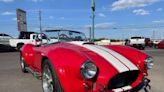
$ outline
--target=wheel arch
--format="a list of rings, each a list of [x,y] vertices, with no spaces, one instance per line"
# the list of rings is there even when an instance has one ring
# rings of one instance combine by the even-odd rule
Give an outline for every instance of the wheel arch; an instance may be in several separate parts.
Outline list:
[[[79,89],[72,89],[72,85],[77,86],[75,85],[79,85],[80,87],[80,89],[84,90],[82,85],[81,85],[83,80],[80,74],[80,72],[74,74],[74,72],[80,71],[79,70],[75,70],[71,71],[72,69],[73,68],[74,70],[75,68],[75,67],[80,69],[80,67],[79,67],[82,63],[82,62],[86,60],[87,59],[83,57],[78,53],[74,51],[70,53],[70,51],[69,53],[66,49],[58,49],[50,51],[47,55],[46,53],[46,56],[42,56],[42,57],[41,61],[42,60],[41,64],[43,64],[40,66],[44,66],[43,65],[44,60],[48,59],[50,63],[51,63],[54,70],[55,71],[64,91],[71,92]],[[72,80],[74,80],[72,79],[76,77],[77,78],[76,81],[77,84],[74,84],[72,82],[70,86],[71,79]],[[83,58],[79,61],[81,62],[70,62],[70,59],[75,59],[73,60],[78,61],[79,57]],[[63,59],[66,58],[68,59],[65,59],[69,62],[64,62]],[[74,66],[71,69],[70,67],[70,65]],[[65,53],[68,55],[63,55],[63,53]],[[70,57],[70,56],[71,53],[71,56],[74,56],[72,57]],[[77,63],[78,64],[73,64],[73,63]],[[67,63],[69,64],[67,67]],[[69,57],[69,60],[68,58]]]
[[[24,43],[22,42],[20,42],[16,44],[18,45],[16,46],[20,45],[24,45]]]
[[[19,51],[21,48],[22,46],[23,48],[24,43],[22,42],[18,42],[20,43],[17,43],[16,47]]]
[[[41,63],[41,72],[42,70],[44,61],[48,59],[49,61],[48,57],[44,56],[42,56]]]
[[[42,59],[41,64],[41,74],[43,69],[43,65],[46,59],[47,60],[48,60],[52,67],[56,73],[57,78],[58,77],[60,85],[61,85],[64,91],[66,87],[67,88],[66,86],[69,85],[65,83],[68,83],[66,77],[65,79],[66,75],[67,74],[59,72],[60,70],[59,66],[57,66],[59,65],[55,66],[57,60],[50,58],[47,56],[42,56],[42,58],[41,61]]]

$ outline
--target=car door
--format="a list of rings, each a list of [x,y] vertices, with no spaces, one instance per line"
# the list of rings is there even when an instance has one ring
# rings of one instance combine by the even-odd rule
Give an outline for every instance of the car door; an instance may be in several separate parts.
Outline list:
[[[41,53],[42,47],[34,47],[34,52],[35,50],[34,55],[35,55],[34,58],[35,56],[32,66],[33,64],[33,68],[36,70],[34,71],[40,71],[41,67],[41,63],[42,59],[41,61],[42,57],[42,51]]]

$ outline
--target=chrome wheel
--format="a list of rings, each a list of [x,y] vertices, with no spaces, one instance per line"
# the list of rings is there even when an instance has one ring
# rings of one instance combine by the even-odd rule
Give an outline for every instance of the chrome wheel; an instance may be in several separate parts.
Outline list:
[[[21,57],[21,68],[24,69],[25,67],[24,63],[24,59],[25,58]]]
[[[43,83],[42,82],[43,90],[45,92],[53,92],[54,90],[53,85],[53,81],[52,74],[50,70],[48,65],[45,65],[43,69],[42,81]]]
[[[23,57],[21,55],[20,57],[20,63],[21,69],[23,73],[28,73],[28,71],[26,69],[27,66]]]

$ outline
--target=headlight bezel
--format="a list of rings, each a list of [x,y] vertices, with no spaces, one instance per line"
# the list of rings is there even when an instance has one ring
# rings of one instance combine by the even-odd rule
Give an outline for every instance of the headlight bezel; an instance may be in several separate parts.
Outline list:
[[[92,61],[88,60],[86,61],[82,64],[80,68],[80,72],[83,78],[87,80],[89,80],[95,78],[96,74],[97,76],[98,68],[97,67]]]
[[[146,68],[148,69],[152,69],[154,65],[153,57],[149,56],[144,60]]]

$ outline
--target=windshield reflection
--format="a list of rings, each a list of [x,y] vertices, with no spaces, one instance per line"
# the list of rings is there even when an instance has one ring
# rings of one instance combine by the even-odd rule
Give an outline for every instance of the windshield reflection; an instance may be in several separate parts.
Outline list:
[[[86,41],[86,37],[84,33],[75,31],[65,30],[47,30],[43,32],[47,37],[50,41],[50,43],[52,43],[62,41]]]

